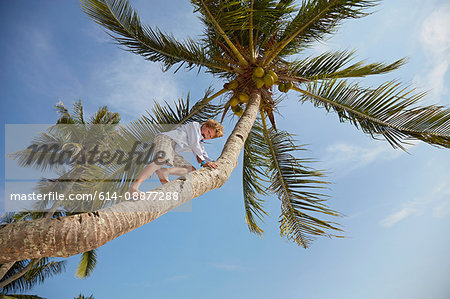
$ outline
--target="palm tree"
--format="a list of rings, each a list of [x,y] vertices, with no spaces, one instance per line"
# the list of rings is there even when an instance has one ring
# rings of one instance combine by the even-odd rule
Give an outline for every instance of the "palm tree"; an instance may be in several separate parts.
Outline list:
[[[5,273],[1,275],[0,282],[0,298],[42,298],[35,295],[14,294],[11,292],[23,292],[32,288],[36,285],[44,282],[48,278],[61,273],[65,270],[65,265],[66,261],[55,261],[48,258],[41,258],[37,259],[32,259],[13,262],[5,268]],[[7,213],[1,220],[1,226],[8,225],[17,221],[23,220],[31,216],[29,213],[16,213],[18,214]],[[1,266],[3,269],[6,265],[2,264]]]
[[[105,147],[111,137],[106,138],[105,134],[110,134],[115,129],[114,126],[120,122],[120,114],[110,112],[106,106],[100,107],[94,115],[85,121],[83,105],[80,100],[75,102],[71,114],[61,101],[55,105],[58,116],[57,125],[50,128],[33,140],[34,149],[26,149],[15,153],[11,156],[18,160],[21,166],[43,169],[56,169],[60,174],[57,179],[42,179],[35,188],[38,193],[43,194],[55,191],[65,194],[81,192],[93,183],[85,179],[89,168],[87,163],[79,163],[74,157],[81,152],[88,152],[95,147]],[[79,210],[100,206],[105,203],[97,201],[91,201],[88,206],[81,206],[69,201],[55,201],[49,210],[46,209],[50,201],[44,200],[37,203],[33,211],[26,211],[8,215],[1,221],[8,225],[20,221],[28,221],[41,218],[53,218],[78,214]],[[42,267],[42,263],[48,260],[34,259],[27,261],[15,261],[7,263],[1,265],[0,278],[4,280],[0,282],[0,288],[6,288],[27,277],[38,267]],[[97,262],[95,249],[82,253],[80,262],[77,268],[76,276],[80,278],[86,278],[91,275]],[[68,169],[58,169],[62,165],[51,162],[56,153],[60,155],[65,152],[72,161],[68,165]],[[63,210],[56,211],[62,205]],[[53,261],[45,264],[53,265]],[[57,150],[51,151],[52,146]],[[15,268],[20,267],[20,272]],[[22,265],[26,262],[27,266]]]
[[[162,192],[179,192],[178,203],[168,202],[156,208],[145,201],[121,203],[90,214],[86,213],[51,221],[18,224],[13,228],[0,231],[0,236],[6,241],[1,245],[14,250],[0,254],[0,262],[38,256],[68,256],[96,248],[129,231],[153,220],[178,205],[223,185],[235,167],[239,153],[244,148],[243,188],[247,222],[251,231],[261,233],[258,222],[264,215],[262,195],[276,195],[281,201],[280,229],[282,235],[307,248],[315,236],[333,236],[341,231],[334,222],[318,219],[320,215],[339,216],[325,205],[325,197],[320,191],[325,185],[322,172],[311,169],[307,161],[296,157],[303,147],[297,146],[289,133],[276,127],[274,112],[278,103],[284,99],[275,96],[292,90],[299,93],[301,103],[308,101],[315,105],[337,113],[341,122],[349,122],[374,138],[384,138],[395,148],[404,148],[404,144],[412,140],[421,140],[438,147],[450,147],[450,110],[440,106],[420,106],[419,101],[423,96],[395,81],[387,82],[375,87],[365,87],[357,83],[354,79],[391,72],[406,62],[403,58],[390,64],[355,61],[355,53],[346,51],[330,51],[314,57],[303,57],[305,49],[333,33],[344,20],[365,17],[379,1],[373,0],[328,0],[302,1],[297,4],[290,0],[239,0],[235,1],[191,0],[205,27],[204,35],[196,40],[190,38],[180,41],[158,29],[142,24],[137,14],[126,0],[82,0],[83,10],[96,22],[105,28],[118,44],[152,62],[159,62],[167,69],[184,66],[190,69],[198,68],[225,80],[224,88],[190,108],[189,115],[194,115],[219,96],[225,97],[225,103],[219,103],[226,116],[230,108],[239,118],[217,162],[218,170],[199,169],[187,177],[180,178],[154,190]],[[45,239],[35,229],[46,225],[45,237],[60,242],[39,246],[39,253],[32,249]],[[146,120],[142,119],[131,126],[137,130],[145,126]],[[27,232],[27,241],[15,232]],[[176,119],[182,123],[189,118]]]

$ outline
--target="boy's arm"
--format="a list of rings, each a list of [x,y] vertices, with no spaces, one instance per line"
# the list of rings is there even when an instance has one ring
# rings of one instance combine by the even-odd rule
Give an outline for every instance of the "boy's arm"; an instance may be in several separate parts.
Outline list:
[[[212,161],[210,161],[203,163],[202,167],[203,166],[204,167],[217,168],[217,164],[216,163]],[[196,157],[196,158],[198,162],[198,163],[202,163],[204,161],[202,160],[197,156]]]

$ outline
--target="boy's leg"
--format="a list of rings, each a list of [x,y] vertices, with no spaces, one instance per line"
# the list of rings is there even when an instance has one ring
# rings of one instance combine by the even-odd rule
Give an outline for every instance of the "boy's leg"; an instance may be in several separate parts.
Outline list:
[[[167,164],[171,164],[173,160],[174,150],[173,148],[175,144],[173,140],[168,137],[164,135],[157,135],[154,140],[154,148],[155,158],[152,162],[145,166],[143,170],[139,174],[134,182],[130,187],[129,192],[133,193],[135,192],[139,192],[139,186],[145,181],[156,171],[162,168],[163,165]]]
[[[164,168],[162,168],[156,171],[156,173],[162,184],[169,182],[169,180],[168,176],[171,175],[181,176],[186,174],[196,169],[192,166],[188,168],[184,167]]]
[[[164,184],[168,182],[169,182],[169,180],[168,176],[171,175],[182,176],[187,174],[192,171],[196,170],[195,168],[180,155],[178,153],[174,153],[174,159],[173,159],[175,167],[171,168],[162,168],[156,171],[161,183]]]
[[[130,192],[137,192],[141,183],[148,179],[154,172],[160,170],[163,165],[158,163],[152,162],[147,165],[144,168],[140,173],[133,184],[132,184],[130,188]]]

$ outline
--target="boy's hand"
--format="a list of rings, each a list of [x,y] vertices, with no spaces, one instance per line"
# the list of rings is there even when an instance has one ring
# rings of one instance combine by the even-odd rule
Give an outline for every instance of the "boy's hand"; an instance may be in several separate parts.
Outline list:
[[[207,162],[202,166],[205,167],[209,167],[215,169],[218,167],[216,163],[214,162]]]

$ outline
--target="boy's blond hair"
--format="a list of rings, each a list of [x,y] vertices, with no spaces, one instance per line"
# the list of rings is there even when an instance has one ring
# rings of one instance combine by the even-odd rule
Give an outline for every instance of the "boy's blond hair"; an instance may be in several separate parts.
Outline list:
[[[202,123],[202,125],[204,125],[207,127],[215,129],[216,133],[215,137],[213,138],[217,138],[223,136],[223,125],[217,121],[212,119],[210,119],[207,121]]]

